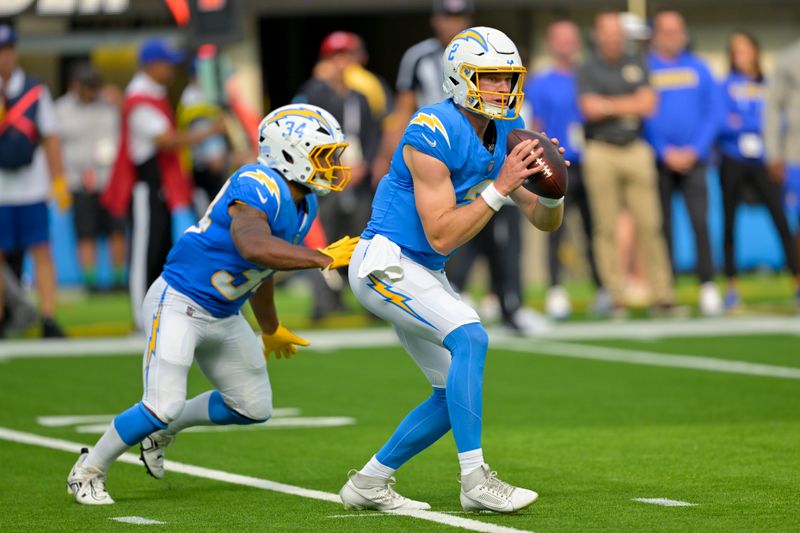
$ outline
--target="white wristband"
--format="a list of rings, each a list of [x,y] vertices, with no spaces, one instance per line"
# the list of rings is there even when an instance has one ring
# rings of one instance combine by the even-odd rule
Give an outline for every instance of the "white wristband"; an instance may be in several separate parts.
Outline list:
[[[538,197],[538,202],[542,205],[549,208],[553,208],[557,207],[562,204],[563,204],[564,200],[564,196],[558,199],[554,199],[548,198],[541,196]]]
[[[491,183],[482,191],[481,195],[484,200],[491,209],[496,212],[500,210],[505,204],[507,197],[500,194],[495,187],[493,183]]]

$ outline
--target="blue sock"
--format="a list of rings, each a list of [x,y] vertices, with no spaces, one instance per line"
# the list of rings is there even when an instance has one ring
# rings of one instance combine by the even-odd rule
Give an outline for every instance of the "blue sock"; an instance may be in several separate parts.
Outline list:
[[[399,425],[390,439],[376,454],[377,460],[382,464],[391,468],[396,469],[443,436],[450,428],[450,419],[448,413],[445,388],[433,388],[433,394],[409,413]]]
[[[470,323],[453,330],[442,342],[451,352],[452,360],[446,383],[447,393],[447,404],[454,437],[458,452],[461,453],[481,448],[482,411],[482,386],[484,365],[488,346],[488,336],[480,323]]]
[[[164,429],[168,426],[158,419],[139,402],[116,417],[113,422],[114,427],[124,443],[130,446],[140,442],[146,436],[160,429]]]
[[[211,394],[208,401],[208,413],[210,421],[218,425],[231,425],[229,424],[245,425],[263,422],[266,420],[255,420],[244,416],[238,413],[226,405],[220,392],[215,390]]]

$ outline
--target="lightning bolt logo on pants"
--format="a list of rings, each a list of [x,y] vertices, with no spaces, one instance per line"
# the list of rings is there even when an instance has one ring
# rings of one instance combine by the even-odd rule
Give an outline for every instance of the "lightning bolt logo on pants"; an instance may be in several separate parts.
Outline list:
[[[416,319],[433,328],[438,329],[432,324],[426,320],[413,310],[408,304],[412,298],[392,290],[392,286],[383,282],[373,275],[371,273],[368,277],[370,283],[368,285],[369,287],[383,297],[386,302],[390,303]]]

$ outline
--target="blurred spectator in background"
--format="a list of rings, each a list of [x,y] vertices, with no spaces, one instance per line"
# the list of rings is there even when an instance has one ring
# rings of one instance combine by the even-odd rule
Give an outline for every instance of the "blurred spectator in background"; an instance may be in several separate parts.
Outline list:
[[[189,160],[185,168],[191,168],[194,185],[194,209],[198,217],[202,216],[211,202],[227,179],[227,162],[228,146],[224,132],[209,137],[185,150],[185,154]],[[223,115],[223,111],[219,103],[211,100],[204,92],[198,79],[197,66],[205,49],[201,48],[197,55],[189,64],[190,79],[181,96],[177,109],[177,123],[180,130],[192,132],[202,132],[213,126]]]
[[[647,136],[656,153],[658,167],[663,226],[668,251],[672,254],[672,196],[676,189],[682,192],[693,228],[696,248],[697,274],[700,282],[699,305],[701,314],[708,316],[720,315],[722,311],[722,300],[713,278],[714,273],[707,222],[708,202],[706,178],[711,150],[719,128],[721,104],[716,83],[709,69],[701,59],[687,50],[688,38],[685,22],[681,14],[675,11],[665,11],[655,15],[651,51],[648,57],[651,83],[659,96],[655,114],[646,121]]]
[[[594,311],[606,315],[611,304],[610,296],[603,288],[596,265],[592,248],[592,222],[589,202],[581,170],[581,152],[584,142],[582,118],[578,105],[575,69],[580,58],[582,40],[577,25],[570,21],[563,20],[552,23],[546,30],[546,44],[552,65],[529,80],[524,90],[529,103],[532,107],[533,119],[532,129],[546,132],[548,136],[557,138],[565,150],[564,157],[570,162],[567,201],[567,208],[574,203],[580,212],[582,225],[587,241],[587,257],[593,281],[598,290],[595,300]],[[571,314],[571,305],[567,292],[561,284],[561,263],[559,259],[559,251],[565,229],[564,225],[559,229],[548,234],[548,258],[550,285],[546,299],[545,309],[551,319],[565,319]]]
[[[322,196],[319,202],[319,216],[328,241],[332,242],[346,235],[359,235],[369,219],[372,194],[372,189],[369,177],[370,164],[375,156],[380,140],[380,124],[373,116],[366,97],[359,92],[350,89],[345,82],[345,72],[358,61],[359,39],[355,34],[337,30],[325,37],[321,43],[319,57],[311,78],[300,87],[292,103],[306,103],[318,106],[330,112],[342,126],[348,146],[343,155],[343,164],[352,168],[350,185],[341,194]],[[327,283],[319,272],[313,272],[315,300],[311,320],[319,320],[332,311],[345,309],[341,299],[341,280],[336,272],[331,273]]]
[[[356,40],[354,50],[355,61],[346,68],[344,75],[344,80],[347,87],[364,95],[368,103],[374,120],[383,128],[384,122],[393,106],[393,95],[390,87],[384,79],[366,68],[369,57],[364,41],[360,36],[353,34]]]
[[[590,55],[578,71],[578,87],[580,108],[585,119],[586,146],[583,155],[584,182],[588,192],[594,226],[593,244],[599,272],[604,286],[608,288],[614,301],[614,314],[624,314],[625,286],[622,269],[616,254],[616,221],[623,200],[636,221],[637,244],[644,255],[648,280],[655,299],[654,312],[673,312],[673,281],[666,247],[662,232],[656,167],[652,148],[642,139],[643,119],[652,114],[656,105],[656,96],[648,81],[648,67],[642,59],[624,53],[625,37],[618,13],[606,12],[596,16],[594,23],[595,53]]]
[[[394,110],[388,121],[383,139],[372,169],[373,180],[380,180],[389,168],[389,163],[411,117],[419,108],[444,100],[442,56],[445,46],[461,31],[471,26],[474,9],[472,0],[434,0],[430,22],[434,36],[412,46],[404,54],[401,60],[396,81],[396,96]]]
[[[70,78],[69,91],[55,102],[66,174],[74,201],[74,223],[78,244],[78,254],[86,287],[91,291],[97,289],[97,239],[102,236],[107,238],[113,269],[113,288],[119,289],[124,287],[125,245],[125,218],[111,216],[100,203],[100,195],[109,181],[111,166],[115,159],[119,125],[119,108],[100,98],[101,76],[89,63],[82,63],[73,68]]]
[[[773,180],[780,183],[785,182],[786,203],[792,214],[800,220],[800,39],[780,54],[776,67],[768,87],[764,120],[764,139],[769,172]],[[797,256],[800,257],[800,231],[796,236]],[[797,305],[800,306],[800,286],[796,294]]]
[[[762,117],[766,82],[761,67],[759,42],[751,35],[744,32],[735,32],[729,37],[728,48],[730,72],[722,84],[722,127],[719,137],[719,149],[721,153],[720,177],[723,197],[724,217],[724,242],[725,274],[728,281],[724,304],[726,310],[733,310],[741,304],[736,284],[735,231],[736,210],[746,188],[751,189],[768,210],[782,242],[787,265],[799,284],[797,255],[783,207],[781,183],[770,179],[764,160],[764,144],[762,134]]]
[[[15,31],[9,23],[0,23],[0,269],[4,269],[4,257],[7,253],[28,252],[33,257],[42,326],[42,336],[47,337],[64,337],[64,333],[54,320],[57,292],[55,271],[50,247],[47,200],[51,193],[60,210],[67,210],[71,201],[61,159],[61,145],[57,134],[58,126],[53,102],[47,87],[38,80],[26,74],[18,65]],[[0,305],[0,338],[6,325],[4,307]],[[3,291],[3,276],[0,276],[0,302],[4,302]]]
[[[172,78],[175,65],[182,61],[183,55],[161,39],[154,38],[144,42],[139,51],[140,68],[126,88],[122,110],[119,147],[110,182],[102,197],[103,203],[113,216],[126,216],[132,204],[132,222],[129,281],[134,322],[138,330],[142,330],[142,318],[139,313],[146,290],[159,276],[172,244],[173,216],[194,220],[190,212],[192,186],[190,178],[183,173],[177,151],[184,146],[192,146],[224,131],[224,123],[220,120],[202,130],[178,131],[172,107],[167,96],[166,85]]]

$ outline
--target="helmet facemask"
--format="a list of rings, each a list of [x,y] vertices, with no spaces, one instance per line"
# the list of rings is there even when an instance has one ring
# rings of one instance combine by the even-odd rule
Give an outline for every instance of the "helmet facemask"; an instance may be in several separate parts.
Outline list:
[[[343,190],[349,182],[351,177],[351,166],[341,165],[341,157],[348,145],[346,142],[316,145],[310,152],[308,157],[312,165],[312,173],[305,182],[316,190],[318,194],[326,194],[332,191],[339,192]]]
[[[462,64],[459,70],[459,76],[466,82],[467,91],[465,101],[465,107],[477,113],[484,115],[491,119],[510,120],[516,119],[519,115],[524,97],[522,89],[526,73],[525,67],[517,66],[480,67],[468,64]],[[509,92],[486,91],[480,89],[480,76],[491,74],[511,74],[510,87]],[[485,101],[486,96],[502,96],[499,104]]]

